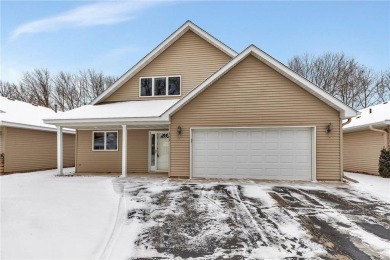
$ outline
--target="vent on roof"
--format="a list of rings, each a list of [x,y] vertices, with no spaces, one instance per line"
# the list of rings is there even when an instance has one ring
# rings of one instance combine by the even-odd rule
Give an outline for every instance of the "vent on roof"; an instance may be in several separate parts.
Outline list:
[[[358,116],[355,118],[360,118],[362,116]]]
[[[370,108],[369,111],[370,115],[372,112],[372,108]]]
[[[387,104],[389,102],[385,102],[382,104]]]
[[[5,113],[5,111],[1,110],[0,109],[0,113]]]

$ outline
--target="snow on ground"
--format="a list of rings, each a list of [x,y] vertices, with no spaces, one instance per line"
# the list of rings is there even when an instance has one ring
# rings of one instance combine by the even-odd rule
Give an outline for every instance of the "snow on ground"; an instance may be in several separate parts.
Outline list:
[[[364,191],[368,192],[381,199],[389,203],[390,203],[390,178],[383,178],[379,176],[375,176],[371,175],[357,173],[345,172],[346,176],[355,180],[359,182],[357,183],[350,183],[351,186],[357,189],[360,189]]]
[[[173,180],[164,178],[142,177],[117,178],[115,184],[118,191],[123,186],[123,198],[120,203],[120,195],[113,192],[112,177],[55,177],[55,170],[39,172],[1,176],[1,259],[138,259],[155,257],[159,259],[220,259],[224,258],[277,259],[289,257],[359,259],[390,259],[389,240],[390,204],[376,198],[357,184],[272,181],[234,180]]]
[[[168,180],[152,181],[148,182],[130,178],[124,183],[124,204],[122,213],[125,217],[121,223],[121,228],[116,235],[115,244],[111,249],[107,259],[142,259],[155,257],[159,259],[217,259],[221,258],[276,259],[292,257],[319,258],[331,258],[335,256],[347,259],[378,259],[390,257],[390,250],[388,246],[390,235],[388,223],[390,205],[376,200],[366,193],[351,189],[349,185],[338,183],[279,182],[260,182],[247,180],[227,181],[188,180],[184,181]]]
[[[55,170],[7,175],[0,177],[1,197],[1,259],[99,259],[114,224],[119,195],[115,194],[112,185],[112,178],[108,177],[55,177]],[[67,172],[73,171],[73,168],[67,168]]]

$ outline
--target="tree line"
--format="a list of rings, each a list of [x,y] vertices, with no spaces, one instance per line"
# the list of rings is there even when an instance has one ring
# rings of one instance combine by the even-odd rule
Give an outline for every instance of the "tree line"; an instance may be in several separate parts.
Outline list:
[[[54,109],[56,104],[60,111],[66,111],[88,104],[117,80],[117,77],[104,75],[102,72],[97,72],[93,69],[81,70],[77,73],[70,73],[61,71],[56,74],[52,74],[46,69],[36,69],[30,72],[24,72],[19,83],[12,83],[4,81],[0,81],[0,95],[8,98],[22,101]]]
[[[369,68],[361,64],[353,57],[348,57],[342,53],[326,53],[319,56],[315,56],[307,54],[299,56],[296,56],[289,60],[288,65],[291,69],[307,79],[328,93],[342,101],[353,108],[358,109],[364,108],[390,100],[390,69],[386,71],[376,72]]]
[[[354,57],[348,57],[342,53],[327,53],[317,56],[306,54],[294,57],[288,61],[288,67],[313,83],[328,93],[354,108],[359,109],[363,108],[390,100],[390,69],[386,71],[376,72],[369,68],[361,64]],[[60,110],[64,111],[76,108],[89,103],[117,80],[116,76],[107,76],[102,73],[91,69],[85,70],[81,70],[77,73],[68,73],[62,71],[56,74],[52,74],[46,69],[36,69],[30,72],[25,72],[18,83],[12,83],[0,80],[0,95],[6,97],[42,106],[53,108],[56,104]]]

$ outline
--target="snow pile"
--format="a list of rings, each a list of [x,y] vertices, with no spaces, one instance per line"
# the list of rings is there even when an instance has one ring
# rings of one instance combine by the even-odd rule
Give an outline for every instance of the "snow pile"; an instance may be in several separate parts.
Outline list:
[[[119,196],[114,193],[111,182],[112,178],[106,177],[55,177],[56,170],[28,173],[0,176],[1,188],[1,259],[99,259],[114,223],[117,205]]]
[[[376,197],[381,199],[389,203],[390,203],[390,178],[383,178],[379,176],[370,175],[357,173],[345,172],[344,174],[348,177],[358,181],[358,183],[352,183],[351,181],[350,185],[357,189],[370,193]]]

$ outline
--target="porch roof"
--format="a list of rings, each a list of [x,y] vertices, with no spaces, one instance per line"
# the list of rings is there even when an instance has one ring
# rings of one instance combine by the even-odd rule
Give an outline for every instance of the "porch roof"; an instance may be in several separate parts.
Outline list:
[[[95,105],[87,105],[44,119],[44,123],[62,126],[72,126],[91,125],[95,124],[100,125],[145,124],[164,124],[169,123],[169,117],[160,117],[164,112],[176,103],[177,103],[179,99],[170,99],[168,100],[157,100],[135,101],[129,101],[110,103]]]

